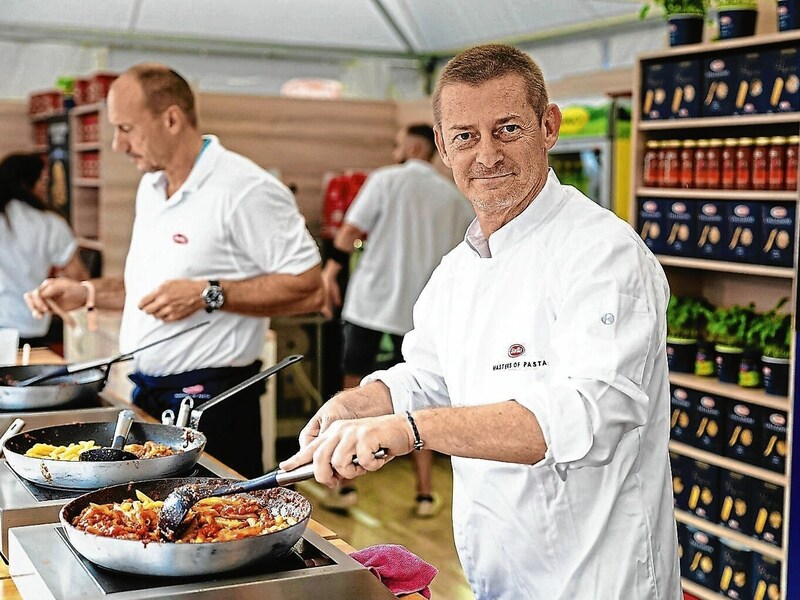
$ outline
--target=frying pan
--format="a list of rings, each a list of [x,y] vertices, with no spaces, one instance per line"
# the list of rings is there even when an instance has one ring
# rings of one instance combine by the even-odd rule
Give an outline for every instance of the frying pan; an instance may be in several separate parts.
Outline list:
[[[38,410],[66,405],[70,403],[96,398],[105,385],[107,376],[106,368],[96,368],[49,379],[47,385],[43,385],[19,388],[14,386],[0,385],[0,410]],[[48,364],[0,367],[0,379],[8,376],[16,381],[51,372],[64,365]]]
[[[171,447],[180,452],[171,456],[122,461],[100,462],[63,461],[25,456],[26,452],[36,443],[66,446],[84,440],[94,440],[100,445],[113,438],[116,422],[77,423],[41,428],[17,434],[6,440],[4,447],[5,457],[11,469],[21,477],[35,484],[49,488],[79,490],[92,490],[107,486],[130,482],[185,474],[192,469],[202,453],[207,440],[206,436],[193,428],[151,423],[133,423],[128,438],[128,443],[143,443],[148,440]],[[242,389],[268,377],[289,365],[302,359],[302,355],[293,355],[204,403],[192,411],[193,423],[198,424],[203,411],[230,397]]]
[[[218,485],[236,480],[211,478],[182,478],[178,479],[159,479],[114,486],[85,494],[71,501],[60,510],[59,517],[69,541],[76,551],[88,560],[104,568],[120,572],[151,576],[187,576],[208,575],[232,570],[281,556],[289,551],[303,535],[311,513],[311,504],[301,495],[285,488],[256,491],[249,494],[261,498],[272,513],[295,517],[298,522],[288,528],[254,537],[224,542],[192,543],[145,542],[104,537],[76,529],[70,522],[90,503],[105,504],[135,497],[135,489],[156,500],[162,500],[177,487],[188,483]]]

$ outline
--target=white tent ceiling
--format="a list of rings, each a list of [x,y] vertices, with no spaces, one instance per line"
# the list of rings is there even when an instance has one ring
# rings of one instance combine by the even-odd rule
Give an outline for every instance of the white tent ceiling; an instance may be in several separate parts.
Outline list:
[[[451,55],[461,48],[478,43],[501,40],[519,44],[555,38],[571,33],[634,26],[642,0],[221,0],[0,0],[0,41],[46,42],[71,42],[106,45],[113,48],[205,51],[218,54],[306,56],[315,59],[351,55],[408,58]]]

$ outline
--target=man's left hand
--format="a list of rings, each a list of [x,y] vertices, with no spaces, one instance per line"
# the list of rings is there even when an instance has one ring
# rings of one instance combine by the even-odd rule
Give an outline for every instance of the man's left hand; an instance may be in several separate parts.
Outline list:
[[[137,307],[146,313],[166,322],[182,320],[197,311],[206,308],[202,298],[202,293],[208,282],[182,279],[166,281],[155,290],[142,298]]]

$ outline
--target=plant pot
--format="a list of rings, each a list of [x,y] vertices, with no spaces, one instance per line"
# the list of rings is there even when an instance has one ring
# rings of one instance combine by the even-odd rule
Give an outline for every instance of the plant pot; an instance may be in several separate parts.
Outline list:
[[[756,26],[758,11],[753,9],[728,8],[730,9],[718,10],[719,39],[723,40],[750,36],[754,35]]]
[[[716,368],[714,351],[712,345],[705,342],[698,342],[694,368],[694,374],[698,376],[705,376],[710,377],[716,375]]]
[[[777,5],[777,18],[779,31],[786,31],[800,29],[800,0],[778,0]]]
[[[789,358],[778,358],[762,356],[762,373],[765,392],[771,395],[777,395],[784,396],[788,395],[789,381],[789,374],[791,362]]]
[[[702,42],[704,22],[704,16],[695,14],[673,14],[668,17],[669,41],[669,46],[676,46],[699,43]]]
[[[717,377],[720,382],[738,384],[739,369],[742,356],[744,352],[742,348],[720,345],[715,345],[714,349],[716,353],[716,369]]]
[[[692,373],[694,370],[694,366],[697,350],[697,340],[691,339],[672,337],[668,336],[666,340],[668,367],[670,371],[685,373]]]
[[[757,388],[761,387],[761,367],[759,357],[753,353],[747,352],[742,355],[739,366],[738,381],[738,386],[748,388]]]

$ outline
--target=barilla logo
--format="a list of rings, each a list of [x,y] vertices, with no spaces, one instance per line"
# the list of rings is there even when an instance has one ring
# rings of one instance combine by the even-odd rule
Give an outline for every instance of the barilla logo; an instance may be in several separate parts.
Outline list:
[[[677,202],[672,205],[672,212],[679,214],[683,214],[687,211],[686,206],[683,202]]]
[[[705,396],[701,398],[700,403],[702,406],[708,409],[714,409],[715,407],[715,403],[714,399],[708,396]]]
[[[656,202],[652,201],[648,201],[643,204],[643,210],[650,213],[655,212],[656,212],[658,206]]]
[[[721,59],[716,59],[710,63],[709,68],[712,71],[716,73],[723,71],[726,67],[725,61]]]
[[[727,15],[723,15],[719,17],[719,25],[722,26],[729,26],[732,22],[732,17],[731,17]]]
[[[746,205],[737,205],[733,211],[736,216],[741,217],[748,217],[750,214],[750,208]]]
[[[204,387],[201,383],[196,385],[184,388],[182,390],[185,394],[192,395],[199,394],[204,391]]]
[[[701,209],[703,213],[708,216],[713,216],[717,214],[718,210],[717,205],[709,203],[704,205]]]
[[[786,419],[784,415],[777,413],[773,413],[769,419],[771,423],[779,427],[783,427],[786,423]]]
[[[508,352],[508,356],[511,358],[515,358],[521,356],[525,351],[525,347],[520,344],[514,344],[509,347]]]
[[[750,415],[750,411],[748,407],[742,404],[737,404],[734,408],[734,412],[738,415],[742,417],[747,417]]]
[[[181,244],[181,245],[189,243],[188,242],[188,238],[184,235],[180,233],[177,233],[173,235],[172,240],[177,244]]]
[[[709,540],[708,536],[703,532],[699,531],[694,533],[693,538],[695,541],[703,545],[708,544]]]
[[[770,211],[770,216],[776,219],[782,219],[787,217],[788,213],[788,208],[781,206],[774,206]]]
[[[677,399],[682,400],[686,400],[688,396],[687,392],[684,390],[680,389],[676,389],[673,394]]]

